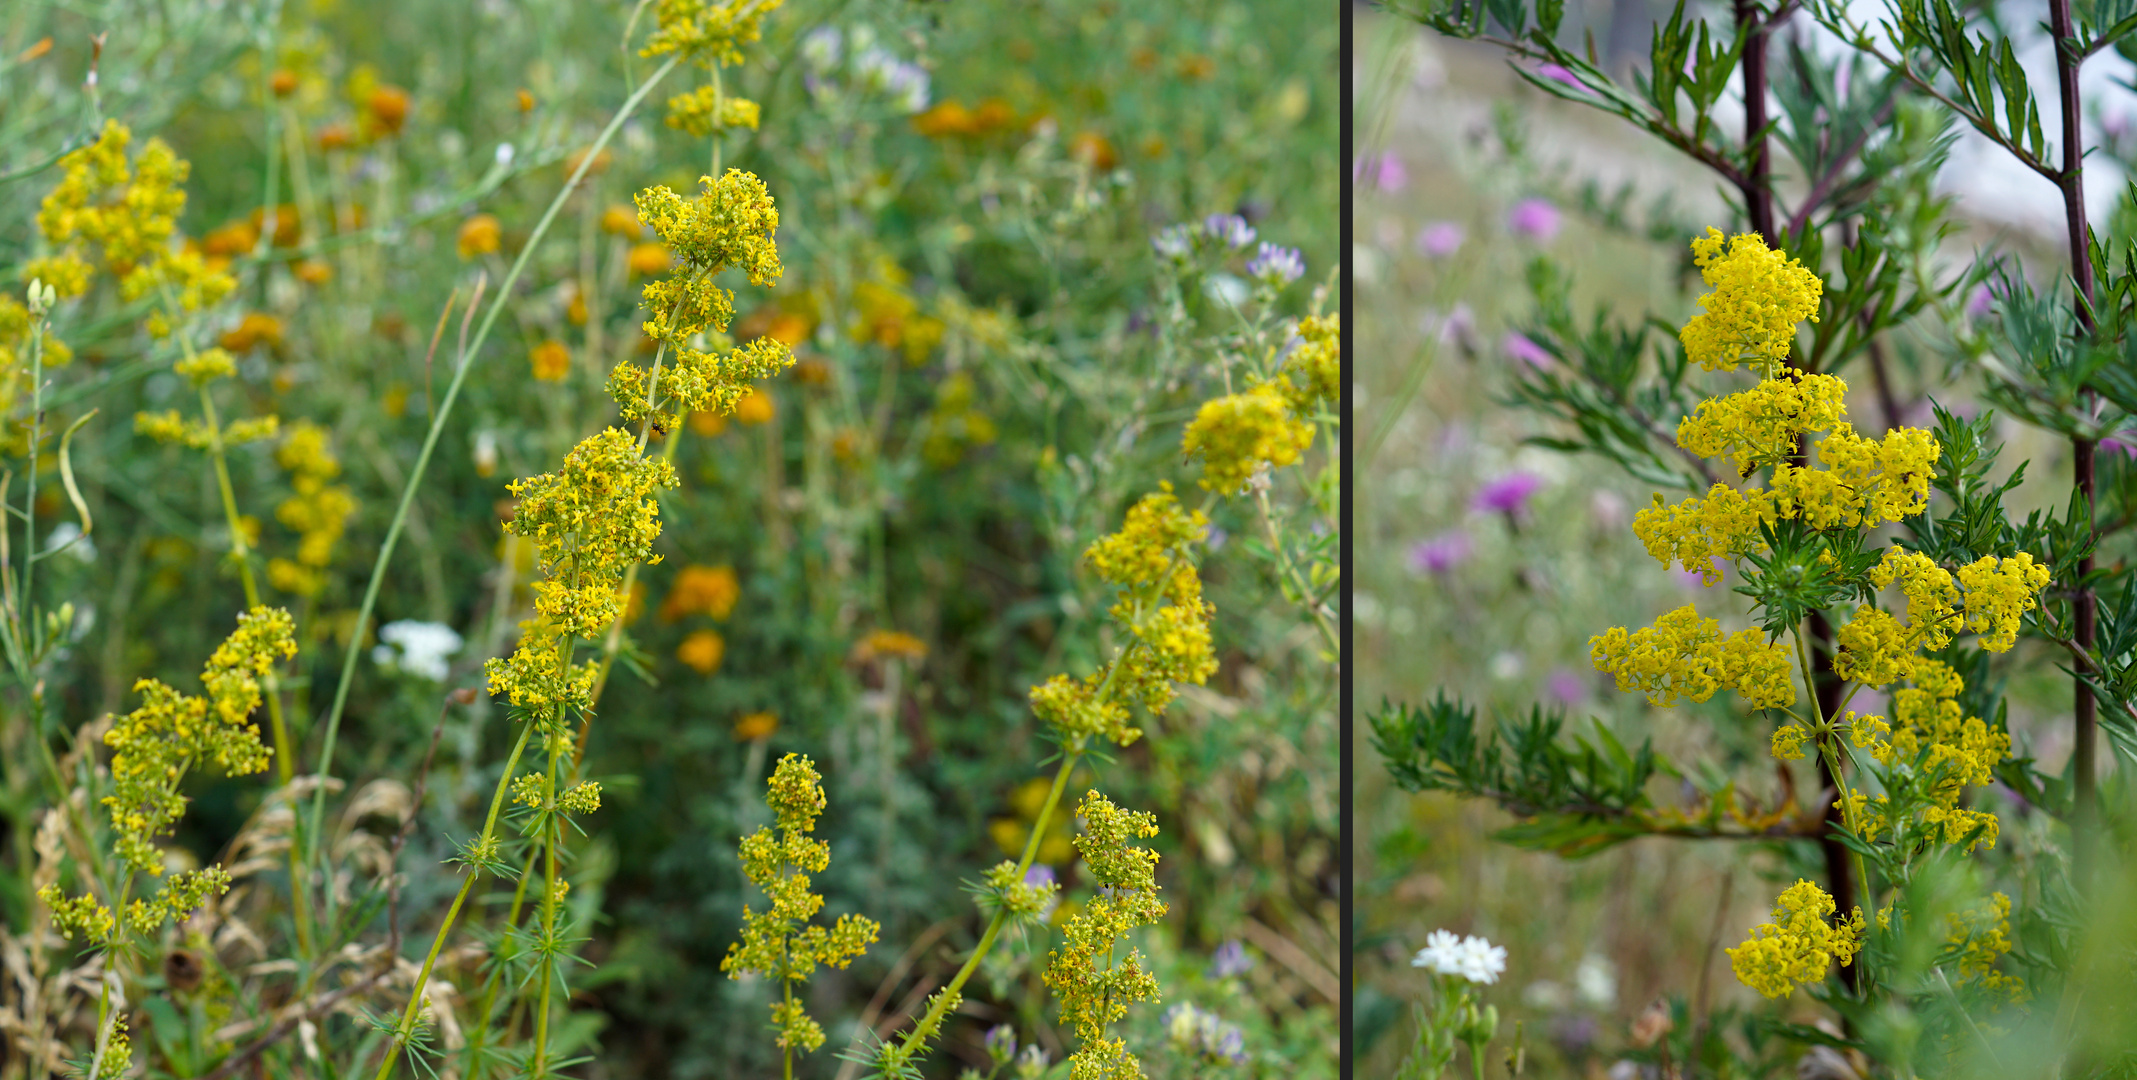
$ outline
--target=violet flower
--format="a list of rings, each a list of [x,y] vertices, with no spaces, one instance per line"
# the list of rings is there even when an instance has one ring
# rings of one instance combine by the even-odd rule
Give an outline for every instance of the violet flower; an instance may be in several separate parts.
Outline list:
[[[1517,471],[1489,482],[1480,489],[1472,501],[1472,508],[1478,511],[1514,515],[1523,510],[1527,501],[1542,484],[1542,478],[1532,473]]]
[[[1548,242],[1555,237],[1561,227],[1561,214],[1553,204],[1540,198],[1529,198],[1518,202],[1510,211],[1508,217],[1508,227],[1516,235],[1540,242]]]
[[[1456,530],[1425,540],[1412,547],[1410,554],[1410,564],[1413,572],[1445,575],[1469,558],[1473,550],[1472,542],[1466,533]]]
[[[1460,248],[1465,238],[1464,230],[1457,223],[1441,221],[1427,224],[1416,236],[1415,245],[1419,252],[1431,258],[1445,258],[1452,255]]]

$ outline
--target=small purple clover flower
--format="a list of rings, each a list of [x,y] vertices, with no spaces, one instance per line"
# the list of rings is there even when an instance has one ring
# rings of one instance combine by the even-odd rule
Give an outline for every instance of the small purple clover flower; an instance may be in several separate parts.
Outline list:
[[[1018,1046],[1014,1028],[1007,1024],[1001,1024],[989,1030],[985,1036],[983,1045],[993,1063],[998,1067],[1007,1064],[1015,1058]]]
[[[1193,248],[1193,237],[1188,225],[1171,225],[1154,234],[1151,241],[1153,249],[1159,256],[1178,262],[1183,262],[1191,255]]]
[[[2101,451],[2121,453],[2126,459],[2137,460],[2137,431],[2123,431],[2103,439],[2097,445]]]
[[[1415,544],[1410,553],[1410,566],[1415,573],[1447,574],[1467,560],[1473,552],[1473,543],[1466,533],[1455,530]]]
[[[1517,514],[1523,510],[1527,501],[1544,482],[1541,477],[1529,472],[1517,471],[1489,482],[1480,489],[1472,501],[1472,509],[1483,512],[1495,512],[1510,515]]]
[[[1556,236],[1561,226],[1561,213],[1553,204],[1541,198],[1529,198],[1519,202],[1510,210],[1507,221],[1509,229],[1518,236],[1540,242],[1548,242]]]
[[[1580,676],[1566,668],[1559,668],[1552,671],[1546,680],[1545,690],[1549,698],[1562,706],[1571,707],[1582,703],[1588,697],[1588,682]]]
[[[1248,263],[1246,270],[1250,275],[1268,285],[1280,288],[1298,280],[1305,272],[1305,264],[1300,251],[1264,241],[1259,245],[1256,256]]]
[[[1451,256],[1460,248],[1465,239],[1465,233],[1461,226],[1452,222],[1441,221],[1427,224],[1416,236],[1415,245],[1418,251],[1428,257],[1439,259]]]
[[[1537,342],[1518,332],[1509,331],[1502,340],[1501,349],[1510,358],[1525,363],[1533,368],[1544,369],[1551,367],[1556,363],[1555,358]]]
[[[1256,231],[1242,216],[1235,214],[1212,214],[1202,222],[1202,234],[1234,250],[1242,249],[1255,240]]]
[[[1222,943],[1213,953],[1209,975],[1213,979],[1229,978],[1244,974],[1253,968],[1254,963],[1239,940],[1231,939]]]

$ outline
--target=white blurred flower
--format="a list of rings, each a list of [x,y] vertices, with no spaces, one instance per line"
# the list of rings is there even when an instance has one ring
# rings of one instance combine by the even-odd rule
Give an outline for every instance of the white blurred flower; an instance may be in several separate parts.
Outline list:
[[[843,47],[841,32],[838,27],[827,25],[816,28],[803,37],[800,48],[800,57],[805,67],[811,72],[821,74],[837,66],[841,58]]]
[[[1607,960],[1591,953],[1584,958],[1576,968],[1573,981],[1576,992],[1584,1003],[1595,1009],[1609,1009],[1616,1001],[1616,989],[1614,975]]]
[[[373,649],[373,661],[384,667],[397,668],[433,681],[443,682],[450,672],[447,658],[459,651],[464,643],[460,635],[443,624],[402,619],[381,627],[377,636],[382,643]]]
[[[64,549],[67,555],[85,564],[93,563],[98,555],[93,541],[84,534],[76,522],[62,522],[53,529],[46,542],[45,549],[46,554],[55,554]]]
[[[1469,936],[1460,943],[1459,974],[1473,983],[1486,984],[1495,983],[1498,976],[1505,970],[1506,951],[1503,947],[1493,946],[1483,937]]]
[[[1460,963],[1460,939],[1451,932],[1442,929],[1434,931],[1428,936],[1426,946],[1418,952],[1411,962],[1413,967],[1427,968],[1439,974],[1458,974]]]

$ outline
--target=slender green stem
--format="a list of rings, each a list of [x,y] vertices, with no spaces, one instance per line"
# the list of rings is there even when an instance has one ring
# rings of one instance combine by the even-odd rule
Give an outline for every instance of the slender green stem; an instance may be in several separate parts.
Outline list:
[[[409,1001],[377,1074],[377,1080],[388,1080],[394,1073],[403,1050],[413,1030],[428,979],[445,942],[466,899],[482,873],[481,865],[471,865],[456,896],[439,928],[413,987]],[[505,796],[535,725],[531,720],[523,723],[520,735],[497,784],[483,829],[471,850],[482,851],[491,845]]]
[[[1798,665],[1817,723],[1814,738],[1820,754],[1833,776],[1846,828],[1860,836],[1861,830],[1853,793],[1849,786],[1832,742],[1837,737],[1829,728],[1829,722],[1817,697],[1814,672],[1800,629],[1791,625]],[[1851,849],[1859,888],[1871,908],[1875,908],[1874,895],[1861,852]],[[1836,898],[1836,902],[1858,898]]]
[[[631,94],[585,154],[551,203],[517,256],[473,339],[457,357],[454,372],[403,491],[394,516],[381,545],[349,639],[339,680],[326,722],[318,773],[322,778],[330,775],[339,727],[363,642],[364,629],[371,617],[398,537],[407,523],[411,505],[474,360],[506,305],[513,299],[512,290],[539,243],[596,157],[655,86],[680,63],[680,58],[672,55]],[[325,788],[323,783],[313,800],[311,836],[316,837],[324,816]]]
[[[557,891],[557,859],[556,782],[561,754],[551,752],[544,795],[549,815],[543,823],[543,847],[546,866],[542,903],[543,949],[541,960],[541,984],[537,1014],[532,1074],[537,1078],[546,1074],[546,1048],[550,1015],[551,992],[554,979],[555,929]]]

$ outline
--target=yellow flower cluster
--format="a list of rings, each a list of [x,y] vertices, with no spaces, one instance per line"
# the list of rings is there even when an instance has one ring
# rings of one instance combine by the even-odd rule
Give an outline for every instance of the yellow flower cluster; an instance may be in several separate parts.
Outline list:
[[[1741,477],[1758,468],[1783,462],[1795,453],[1797,436],[1806,432],[1830,430],[1845,414],[1846,383],[1834,376],[1789,371],[1763,381],[1750,390],[1703,402],[1693,416],[1683,419],[1676,433],[1679,447],[1705,458],[1731,456]]]
[[[1960,569],[1957,574],[1959,584],[1965,593],[1964,616],[1966,630],[1982,635],[1981,647],[1989,651],[2006,651],[2015,645],[2017,630],[2024,614],[2037,606],[2037,594],[2049,583],[2051,572],[2046,566],[2035,563],[2030,553],[2021,552],[2014,557],[2001,559],[1985,557]]]
[[[743,270],[752,285],[775,285],[783,272],[774,239],[780,216],[763,182],[753,174],[731,168],[720,178],[701,177],[702,193],[694,200],[686,200],[663,185],[640,191],[634,199],[642,223],[657,233],[691,278],[708,278],[730,267]],[[733,313],[729,296],[725,318],[711,318],[700,305],[686,308],[682,324],[669,326],[667,334],[657,333],[651,324],[646,332],[658,340],[678,340],[710,323],[724,332]],[[675,297],[647,286],[645,298],[649,311],[664,311]]]
[[[1702,573],[1705,585],[1715,585],[1720,579],[1715,559],[1733,560],[1761,549],[1760,525],[1774,521],[1773,505],[1764,491],[1736,489],[1717,482],[1705,498],[1693,497],[1669,507],[1656,492],[1652,506],[1637,513],[1632,528],[1651,556],[1666,566],[1676,563],[1687,571]]]
[[[1926,429],[1896,428],[1879,440],[1856,435],[1850,425],[1842,421],[1818,443],[1818,467],[1800,467],[1786,463],[1776,464],[1770,490],[1777,516],[1802,520],[1816,529],[1873,527],[1923,513],[1940,446]]]
[[[296,559],[273,558],[268,565],[269,578],[276,588],[296,595],[315,596],[324,585],[324,570],[331,562],[334,547],[343,534],[347,519],[355,512],[356,502],[348,487],[328,483],[340,474],[340,465],[328,447],[328,431],[308,420],[298,421],[277,453],[277,462],[290,474],[294,494],[276,507],[276,519],[301,536]]]
[[[1260,468],[1277,468],[1294,463],[1311,444],[1314,434],[1313,424],[1292,418],[1290,406],[1277,384],[1264,384],[1242,393],[1218,398],[1204,403],[1186,429],[1182,449],[1189,458],[1201,456],[1205,465],[1200,483],[1205,489],[1230,494],[1239,492]]]
[[[1340,396],[1340,315],[1310,316],[1300,320],[1295,330],[1300,342],[1285,361],[1280,384],[1293,411],[1302,415],[1310,415],[1322,405],[1336,402]]]
[[[1705,283],[1715,291],[1699,298],[1705,313],[1693,317],[1679,334],[1690,359],[1709,371],[1734,369],[1748,361],[1770,372],[1787,359],[1792,348],[1797,324],[1807,318],[1815,323],[1823,284],[1816,274],[1782,252],[1770,251],[1761,235],[1746,232],[1726,241],[1721,231],[1709,228],[1706,236],[1692,241],[1691,248]]]
[[[1788,650],[1777,642],[1767,642],[1756,628],[1723,636],[1717,620],[1702,618],[1691,604],[1660,617],[1654,626],[1629,633],[1622,626],[1590,638],[1591,659],[1597,669],[1614,675],[1620,692],[1642,692],[1654,706],[1672,707],[1681,699],[1703,703],[1724,687],[1735,689],[1754,708],[1789,707],[1796,699]]]
[[[170,244],[186,197],[182,187],[190,167],[159,139],[148,139],[134,163],[128,164],[129,129],[115,120],[107,120],[96,142],[61,158],[62,180],[44,199],[37,219],[43,237],[59,253],[34,259],[24,269],[25,276],[43,279],[64,297],[86,293],[92,273],[87,251],[93,244],[130,301],[162,287],[170,287],[185,311],[196,311],[220,301],[236,284],[229,276],[211,267],[197,251],[173,251]],[[159,311],[150,318],[150,331],[158,337],[169,331],[166,313]]]
[[[980,405],[977,384],[967,371],[955,371],[937,385],[935,404],[924,421],[921,448],[923,459],[935,467],[947,469],[961,461],[968,448],[986,446],[995,442],[999,433],[993,420]]]
[[[136,870],[160,873],[161,859],[151,840],[182,815],[186,800],[177,792],[178,780],[197,762],[211,761],[229,775],[245,775],[265,769],[269,755],[247,718],[262,702],[261,682],[278,660],[295,655],[292,617],[282,609],[258,607],[240,616],[237,630],[212,654],[201,676],[209,694],[207,700],[186,695],[155,679],[143,678],[133,687],[144,699],[142,706],[117,721],[104,740],[114,750],[111,771],[115,792],[104,800],[110,809],[117,854]]]
[[[1903,624],[1889,614],[1867,604],[1859,606],[1851,623],[1841,629],[1834,669],[1843,677],[1878,687],[1914,674],[1922,652],[1942,649],[1963,629],[1981,634],[1981,646],[1988,651],[2005,651],[2012,647],[2023,615],[2037,606],[2037,594],[2049,581],[2050,571],[2025,552],[2009,558],[1986,556],[1952,574],[1924,555],[1895,546],[1888,549],[1869,579],[1880,590],[1898,581],[1907,600],[1907,621]]]
[[[2013,1005],[2022,1002],[2028,995],[2023,981],[1997,968],[1998,960],[2012,950],[2009,919],[2011,903],[2006,893],[1994,892],[1982,903],[1967,911],[1947,914],[1946,947],[1961,949],[1958,965],[1959,975],[1954,981],[1962,985],[1971,984],[2004,995]]]
[[[1135,638],[1108,672],[1096,673],[1080,681],[1059,674],[1029,692],[1036,714],[1071,742],[1101,735],[1124,747],[1140,737],[1141,730],[1129,725],[1128,701],[1138,702],[1154,715],[1162,713],[1176,694],[1174,682],[1203,684],[1216,669],[1209,626],[1215,609],[1202,598],[1200,578],[1186,550],[1205,535],[1208,520],[1201,512],[1182,509],[1168,485],[1132,506],[1121,531],[1098,540],[1086,550],[1085,557],[1103,579],[1123,590],[1110,612]]]
[[[1835,900],[1811,881],[1800,880],[1778,897],[1772,913],[1773,921],[1759,925],[1742,945],[1725,951],[1739,980],[1768,998],[1786,998],[1797,984],[1815,984],[1826,979],[1834,962],[1848,967],[1860,949],[1865,922],[1860,908],[1837,922],[1828,921],[1836,912]]]
[[[768,783],[767,803],[776,815],[778,835],[767,825],[741,841],[740,853],[744,874],[772,901],[768,911],[745,908],[741,942],[732,944],[720,967],[733,980],[750,971],[787,984],[808,979],[819,965],[844,968],[878,938],[878,923],[857,915],[842,915],[831,928],[808,923],[823,905],[823,898],[810,892],[810,874],[822,872],[829,864],[829,845],[809,835],[826,802],[819,775],[807,756],[791,753],[781,759]],[[789,993],[771,1005],[777,1045],[788,1051],[814,1052],[826,1039],[822,1029]]]
[[[623,573],[634,564],[659,561],[650,550],[660,530],[655,494],[678,483],[673,468],[665,460],[643,456],[633,436],[610,427],[575,446],[559,471],[513,482],[509,490],[519,501],[508,532],[535,542],[537,560],[546,577],[535,585],[537,619],[511,658],[488,661],[491,693],[508,693],[515,706],[545,709],[556,704],[584,708],[591,684],[565,662],[573,638],[599,636],[619,617],[625,599],[620,589]],[[553,713],[544,720],[560,721],[561,713]]]
[[[639,55],[649,57],[677,52],[686,61],[708,69],[716,64],[731,65],[742,63],[740,47],[760,40],[763,19],[781,6],[784,0],[658,0],[656,29]]]
[[[715,132],[743,128],[754,130],[760,125],[760,106],[754,101],[720,93],[718,86],[706,85],[692,91],[672,97],[668,100],[667,126],[702,138]]]
[[[1044,979],[1059,1001],[1061,1020],[1075,1028],[1081,1047],[1070,1059],[1071,1080],[1130,1080],[1141,1075],[1140,1065],[1128,1051],[1124,1039],[1106,1037],[1107,1026],[1125,1016],[1129,1002],[1157,1000],[1157,978],[1143,967],[1140,952],[1131,948],[1119,955],[1124,940],[1138,927],[1154,924],[1168,912],[1154,878],[1158,855],[1130,841],[1158,835],[1154,814],[1121,810],[1096,790],[1088,792],[1076,810],[1085,827],[1074,842],[1087,870],[1102,888],[1099,894],[1065,921],[1062,945],[1051,952]]]
[[[174,409],[158,413],[142,412],[135,415],[135,431],[159,442],[181,444],[195,449],[208,450],[214,448],[218,435],[224,448],[272,438],[280,432],[279,418],[273,415],[235,420],[218,430],[201,421],[186,420]]]

